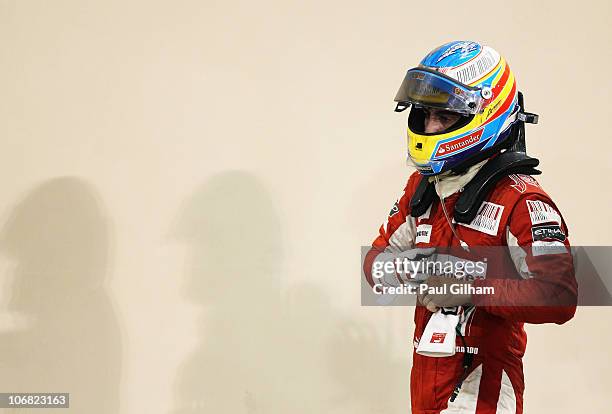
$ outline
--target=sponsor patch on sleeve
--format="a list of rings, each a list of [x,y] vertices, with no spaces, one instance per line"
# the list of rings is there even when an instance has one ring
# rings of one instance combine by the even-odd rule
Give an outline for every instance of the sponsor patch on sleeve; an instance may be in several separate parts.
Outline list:
[[[548,204],[542,201],[538,200],[526,200],[527,205],[531,221],[533,225],[547,223],[555,222],[560,225],[561,223],[561,218],[559,213],[552,207]]]
[[[504,206],[485,201],[482,204],[475,217],[470,224],[459,223],[460,225],[485,233],[493,236],[497,235],[498,231],[504,208]]]
[[[399,213],[399,201],[396,201],[389,213],[389,217],[391,217],[398,213]]]
[[[566,239],[566,235],[558,224],[552,224],[550,225],[541,225],[532,227],[531,231],[532,233],[532,238],[534,242],[539,241],[551,241],[555,240],[563,243]]]
[[[563,243],[555,240],[551,241],[534,241],[532,245],[532,255],[537,256],[555,254],[563,254],[567,253],[567,249]]]

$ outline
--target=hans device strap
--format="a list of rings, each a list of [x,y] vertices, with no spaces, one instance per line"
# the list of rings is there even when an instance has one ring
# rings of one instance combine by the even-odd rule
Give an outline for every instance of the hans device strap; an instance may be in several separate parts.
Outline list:
[[[506,151],[493,158],[483,166],[469,183],[465,186],[454,207],[454,218],[456,222],[465,223],[470,223],[476,215],[478,209],[498,181],[511,174],[538,175],[542,172],[536,169],[539,163],[538,159],[527,156],[525,152],[511,151]],[[415,217],[422,216],[437,196],[433,183],[429,182],[428,177],[423,176],[420,181],[410,201],[411,216]]]

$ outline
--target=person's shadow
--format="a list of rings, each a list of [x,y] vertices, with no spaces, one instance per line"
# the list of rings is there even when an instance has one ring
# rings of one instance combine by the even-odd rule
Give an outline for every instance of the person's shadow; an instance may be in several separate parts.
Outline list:
[[[171,233],[188,246],[187,275],[184,290],[185,299],[200,306],[202,314],[197,327],[199,338],[195,349],[180,367],[175,382],[172,414],[203,413],[230,414],[253,413],[277,414],[296,413],[404,413],[408,406],[407,383],[409,373],[405,364],[392,360],[369,325],[345,316],[331,305],[328,293],[310,283],[290,285],[284,275],[288,266],[283,261],[283,237],[276,207],[263,184],[250,173],[237,171],[220,173],[203,184],[184,204]],[[383,397],[378,386],[381,381],[386,384]]]
[[[121,347],[119,326],[107,288],[111,245],[106,214],[96,193],[90,185],[77,178],[65,177],[46,181],[35,188],[14,207],[0,232],[0,254],[12,264],[5,286],[9,288],[3,294],[2,324],[0,335],[0,391],[5,392],[70,392],[70,412],[87,414],[117,414],[119,410],[119,389],[121,362]],[[30,409],[15,409],[20,413],[30,412]]]

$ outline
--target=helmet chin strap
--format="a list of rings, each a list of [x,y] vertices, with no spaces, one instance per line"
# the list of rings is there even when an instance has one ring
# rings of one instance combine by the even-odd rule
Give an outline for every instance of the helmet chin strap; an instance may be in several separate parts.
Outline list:
[[[517,114],[516,137],[513,145],[511,149],[513,151],[522,152],[526,152],[525,133],[525,123],[537,124],[539,120],[539,115],[525,111],[524,102],[524,98],[523,94],[519,90],[518,95],[518,102],[519,110]]]
[[[465,250],[469,252],[469,248],[468,244],[461,239],[458,234],[451,220],[445,205],[445,199],[443,195],[439,194],[440,201],[444,215],[449,226],[454,236],[459,240],[461,247]],[[439,176],[435,174],[434,180],[436,187],[439,185]]]

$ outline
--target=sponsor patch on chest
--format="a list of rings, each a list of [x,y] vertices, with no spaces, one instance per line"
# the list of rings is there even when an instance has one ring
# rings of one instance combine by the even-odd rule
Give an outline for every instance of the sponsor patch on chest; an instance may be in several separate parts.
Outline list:
[[[485,201],[482,204],[472,222],[468,224],[460,223],[458,224],[490,235],[496,236],[498,232],[504,208],[504,206]]]
[[[429,243],[431,237],[432,225],[426,224],[419,224],[416,229],[416,237],[415,242],[418,243]]]

